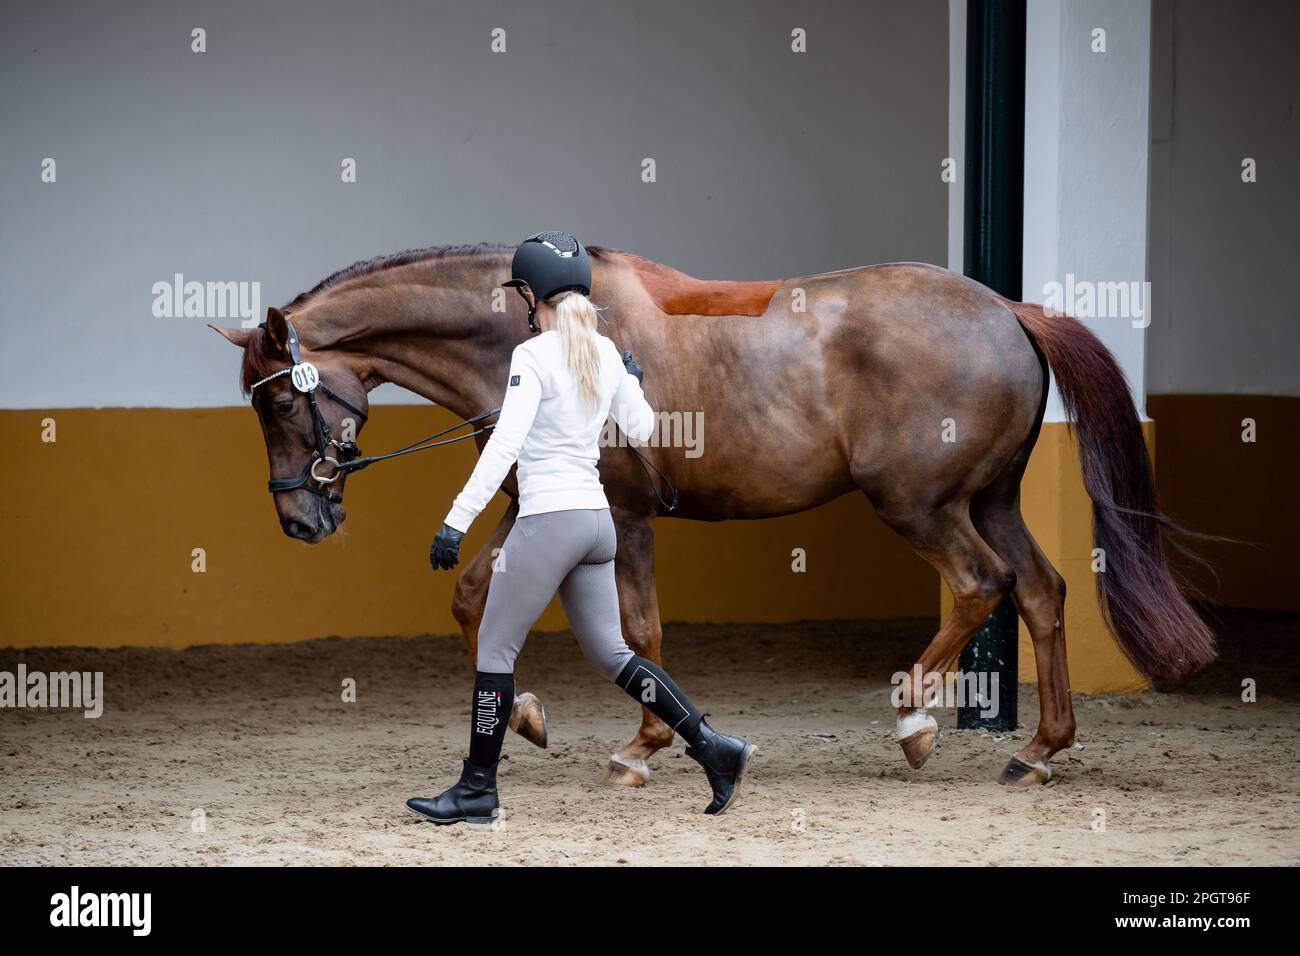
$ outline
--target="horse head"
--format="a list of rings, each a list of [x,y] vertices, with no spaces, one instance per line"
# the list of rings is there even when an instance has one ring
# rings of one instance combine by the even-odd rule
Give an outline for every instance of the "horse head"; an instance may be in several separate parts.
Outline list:
[[[286,535],[315,545],[337,530],[347,516],[341,502],[349,463],[360,454],[355,441],[367,418],[369,407],[362,379],[343,356],[326,350],[311,350],[299,342],[296,327],[279,309],[269,308],[265,324],[255,329],[214,329],[244,352],[240,381],[258,415],[266,447],[271,479],[269,483],[282,529]]]

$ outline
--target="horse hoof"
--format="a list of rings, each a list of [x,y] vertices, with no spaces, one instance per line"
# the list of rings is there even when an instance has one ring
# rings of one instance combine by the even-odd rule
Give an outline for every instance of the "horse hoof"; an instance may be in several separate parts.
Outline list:
[[[923,710],[918,709],[900,718],[898,722],[898,741],[911,768],[920,769],[933,753],[939,734],[938,723]]]
[[[909,766],[914,769],[921,769],[934,751],[939,732],[937,727],[922,729],[899,741]]]
[[[1000,774],[999,783],[1004,785],[1022,788],[1026,788],[1047,783],[1051,779],[1052,773],[1049,765],[1041,762],[1031,763],[1023,761],[1017,757],[1012,757],[1007,765]]]
[[[609,762],[607,776],[607,783],[612,786],[625,787],[640,787],[648,783],[650,776],[650,769],[646,761],[623,758],[616,754],[612,754]]]
[[[509,728],[529,742],[541,748],[546,748],[548,740],[546,716],[543,705],[535,695],[529,692],[525,692],[516,696],[508,724]]]

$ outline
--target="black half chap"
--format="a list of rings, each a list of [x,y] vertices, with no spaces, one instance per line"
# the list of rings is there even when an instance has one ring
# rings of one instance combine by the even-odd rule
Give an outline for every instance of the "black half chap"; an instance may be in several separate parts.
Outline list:
[[[614,566],[617,541],[610,509],[549,512],[517,518],[495,562],[477,644],[474,726],[471,735],[471,762],[480,767],[496,762],[513,698],[513,667],[530,629],[557,592],[589,666],[624,690],[691,743],[698,731],[701,715],[683,691],[655,664],[634,654],[623,639]]]

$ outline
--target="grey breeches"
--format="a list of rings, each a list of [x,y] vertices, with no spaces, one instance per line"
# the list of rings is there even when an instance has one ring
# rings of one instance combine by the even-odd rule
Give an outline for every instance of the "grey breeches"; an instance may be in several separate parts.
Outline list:
[[[633,656],[622,635],[614,568],[616,533],[609,509],[549,512],[518,518],[509,533],[494,566],[477,645],[477,671],[488,673],[513,673],[515,661],[532,626],[558,591],[573,631],[590,666],[608,679],[614,680]]]

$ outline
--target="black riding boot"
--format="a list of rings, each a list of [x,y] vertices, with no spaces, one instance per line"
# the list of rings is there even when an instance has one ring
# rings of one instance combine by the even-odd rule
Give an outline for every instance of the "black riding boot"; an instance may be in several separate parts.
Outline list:
[[[641,657],[633,656],[624,667],[616,679],[618,685],[688,742],[686,753],[704,768],[713,792],[713,800],[705,810],[706,814],[715,815],[723,812],[733,803],[746,766],[756,749],[753,745],[741,738],[720,734],[709,726],[691,700],[659,666]]]
[[[687,755],[698,762],[704,769],[713,792],[713,800],[705,810],[706,814],[714,815],[723,813],[736,798],[745,768],[756,750],[754,745],[741,738],[718,733],[701,719],[695,739],[686,750]]]
[[[449,824],[463,821],[472,824],[492,824],[499,805],[496,784],[497,762],[488,767],[476,767],[465,758],[462,775],[458,783],[436,797],[430,798],[415,797],[406,801],[407,809],[437,824]]]

